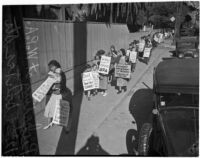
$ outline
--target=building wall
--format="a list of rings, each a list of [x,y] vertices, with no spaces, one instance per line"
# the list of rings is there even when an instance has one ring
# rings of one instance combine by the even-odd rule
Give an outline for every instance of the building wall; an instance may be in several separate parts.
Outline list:
[[[124,48],[128,48],[129,43],[136,39],[137,40],[142,36],[147,34],[148,32],[129,33],[127,25],[123,24],[114,24],[108,25],[104,23],[69,23],[50,21],[29,20],[25,19],[24,22],[24,26],[26,41],[26,46],[28,58],[30,77],[31,77],[32,91],[34,91],[44,80],[48,71],[48,62],[53,59],[57,60],[61,65],[62,68],[65,73],[67,80],[67,87],[73,92],[82,90],[81,74],[84,70],[86,63],[90,63],[94,58],[95,55],[98,50],[102,49],[108,52],[111,45],[115,45],[116,49]],[[45,99],[37,108],[36,113],[42,111],[45,106]]]

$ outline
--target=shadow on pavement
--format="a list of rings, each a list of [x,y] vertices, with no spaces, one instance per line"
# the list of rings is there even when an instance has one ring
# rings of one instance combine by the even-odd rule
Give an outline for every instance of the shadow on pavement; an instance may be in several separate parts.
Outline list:
[[[73,57],[74,69],[73,73],[74,83],[74,91],[76,92],[80,92],[82,89],[82,81],[81,74],[84,70],[84,65],[87,61],[87,27],[86,23],[82,22],[84,23],[74,23],[73,25],[74,29],[73,30],[74,34],[73,43],[74,43],[73,50],[74,50]],[[64,127],[62,130],[59,141],[57,147],[55,155],[74,155],[75,153],[75,146],[77,135],[78,124],[81,106],[82,101],[83,97],[83,93],[79,93],[80,94],[74,94],[77,95],[73,97],[72,102],[73,111],[72,112],[72,120],[71,129],[69,133],[66,133]],[[81,56],[80,54],[81,51]]]
[[[150,122],[150,124],[152,120],[152,116],[153,102],[153,91],[150,89],[140,89],[136,91],[131,98],[129,104],[129,110],[135,120],[134,125],[136,122],[137,128],[137,130],[133,129],[129,129],[127,132],[126,136],[126,140],[127,150],[129,155],[133,155],[135,154],[134,149],[137,150],[138,140],[140,129],[144,123]]]
[[[103,149],[99,143],[99,137],[93,135],[89,138],[88,139],[84,147],[80,149],[80,150],[77,154],[78,156],[83,155],[111,155]]]

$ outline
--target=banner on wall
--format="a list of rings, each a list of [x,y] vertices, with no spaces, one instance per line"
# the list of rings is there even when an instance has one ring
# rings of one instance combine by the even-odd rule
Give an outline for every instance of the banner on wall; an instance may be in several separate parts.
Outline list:
[[[103,56],[102,55],[101,59],[98,72],[104,74],[108,74],[109,72],[110,65],[111,59],[111,57]]]
[[[116,65],[115,66],[115,77],[128,78],[130,78],[131,72],[131,65],[118,64]]]

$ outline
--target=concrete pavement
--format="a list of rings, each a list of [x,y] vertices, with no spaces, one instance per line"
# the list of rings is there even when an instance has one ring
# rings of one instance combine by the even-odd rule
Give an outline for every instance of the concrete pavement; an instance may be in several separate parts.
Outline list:
[[[104,126],[105,122],[111,115],[111,113],[117,109],[126,97],[133,93],[133,87],[138,83],[148,70],[150,65],[157,61],[159,58],[163,56],[163,53],[167,53],[169,49],[164,50],[159,48],[157,48],[153,51],[149,65],[139,62],[137,64],[135,72],[132,75],[132,77],[128,84],[126,93],[117,94],[117,90],[113,87],[109,85],[108,90],[108,94],[105,98],[100,94],[91,98],[89,102],[82,92],[77,95],[73,96],[73,118],[72,129],[70,133],[68,134],[65,133],[62,127],[58,126],[55,126],[47,130],[43,130],[43,126],[45,126],[47,122],[46,118],[44,118],[43,113],[36,115],[36,120],[38,139],[40,151],[40,155],[73,155],[78,153],[81,154],[80,150],[84,148],[85,144],[94,132],[97,134],[100,128],[103,133],[100,140],[104,144],[110,144],[107,142],[112,142],[114,138],[107,135],[108,133],[115,135],[116,131],[124,128],[118,128],[119,125],[131,127],[134,125],[130,122],[126,122],[122,119],[119,120],[117,119],[107,127]],[[121,147],[117,146],[113,148],[111,145],[105,145],[105,150],[110,151],[101,153],[101,155],[108,154],[115,154],[127,153],[126,146],[122,145]],[[130,114],[127,114],[128,110],[127,108],[124,112],[120,113],[121,117],[128,118],[134,120]],[[120,140],[124,139],[124,131],[120,131],[116,133],[122,133],[121,139],[115,138],[116,139]],[[114,126],[114,130],[110,130],[113,128]],[[105,138],[103,140],[102,136]]]

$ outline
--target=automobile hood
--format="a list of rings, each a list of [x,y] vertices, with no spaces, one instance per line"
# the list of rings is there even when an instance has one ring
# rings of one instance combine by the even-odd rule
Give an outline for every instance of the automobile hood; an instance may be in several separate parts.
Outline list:
[[[170,110],[165,110],[161,113],[162,123],[163,121],[163,126],[166,138],[167,145],[168,151],[169,156],[194,156],[199,153],[196,151],[192,151],[194,146],[198,145],[198,137],[199,139],[198,133],[199,129],[198,116],[198,110],[190,109],[172,109]]]

